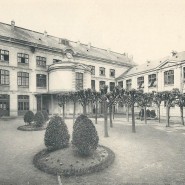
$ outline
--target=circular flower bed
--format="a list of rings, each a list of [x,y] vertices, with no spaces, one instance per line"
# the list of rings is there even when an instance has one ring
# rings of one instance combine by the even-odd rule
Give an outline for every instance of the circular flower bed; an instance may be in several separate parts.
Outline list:
[[[16,129],[23,131],[36,131],[45,130],[46,129],[46,125],[45,125],[41,127],[37,127],[34,125],[22,125],[24,126],[20,126]]]
[[[61,175],[65,176],[80,175],[96,172],[104,169],[110,165],[111,165],[114,160],[115,156],[115,155],[112,150],[104,146],[99,145],[96,151],[90,156],[86,156],[82,157],[77,153],[74,150],[71,146],[68,148],[63,149],[54,151],[43,150],[34,156],[33,162],[36,167],[41,170],[47,173],[55,175]]]

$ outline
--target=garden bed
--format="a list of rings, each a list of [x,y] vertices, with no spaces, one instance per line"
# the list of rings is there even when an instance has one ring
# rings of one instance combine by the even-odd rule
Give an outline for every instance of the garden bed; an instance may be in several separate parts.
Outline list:
[[[17,130],[26,131],[36,131],[45,130],[46,129],[46,125],[45,125],[41,127],[37,127],[34,125],[21,125],[23,126],[19,126],[17,129]]]
[[[97,172],[106,168],[113,163],[115,156],[114,152],[108,148],[104,146],[99,145],[96,151],[90,156],[83,157],[76,153],[72,147],[72,146],[69,147],[64,149],[53,151],[52,152],[45,149],[40,152],[34,156],[33,162],[36,167],[42,171],[43,171],[50,174],[56,175],[71,176],[75,175],[77,176],[90,173]]]

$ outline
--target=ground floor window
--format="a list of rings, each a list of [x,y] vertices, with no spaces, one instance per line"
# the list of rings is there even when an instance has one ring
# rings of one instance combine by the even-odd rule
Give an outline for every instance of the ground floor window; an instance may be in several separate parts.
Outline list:
[[[28,112],[29,108],[29,96],[27,95],[18,95],[18,115],[24,115],[27,110]]]
[[[0,112],[1,110],[0,114],[2,114],[4,116],[9,116],[9,102],[10,102],[9,98],[10,100],[9,95],[5,94],[1,94],[0,97]]]

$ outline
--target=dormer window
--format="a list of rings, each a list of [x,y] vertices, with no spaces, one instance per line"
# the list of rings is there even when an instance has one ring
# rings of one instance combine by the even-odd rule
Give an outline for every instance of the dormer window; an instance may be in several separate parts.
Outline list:
[[[105,76],[105,68],[104,67],[100,67],[99,70],[99,75],[101,76]]]
[[[148,75],[148,87],[156,87],[157,83],[156,78],[156,74],[150,74],[152,75]]]
[[[55,64],[56,63],[61,63],[63,61],[58,59],[53,59],[53,63]]]
[[[140,89],[144,88],[144,76],[139,77],[137,79],[137,83],[138,89]]]
[[[46,67],[46,58],[45,57],[37,56],[36,58],[36,62],[38,67]]]
[[[65,45],[65,46],[69,46],[69,41],[65,39],[59,39],[59,43]]]
[[[91,68],[91,75],[95,75],[95,66],[90,65],[89,67]]]

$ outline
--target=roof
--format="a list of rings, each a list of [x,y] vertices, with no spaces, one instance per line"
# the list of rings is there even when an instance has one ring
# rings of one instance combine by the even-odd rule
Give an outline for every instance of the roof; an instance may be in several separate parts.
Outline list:
[[[51,48],[55,48],[63,50],[65,50],[66,46],[65,44],[59,43],[59,38],[54,36],[48,35],[45,36],[44,33],[42,33],[23,28],[16,26],[12,29],[10,24],[0,23],[0,36],[16,39],[23,41],[30,42],[36,44],[43,45]],[[75,53],[85,56],[93,57],[116,62],[132,66],[136,64],[125,54],[122,54],[111,51],[109,51],[95,47],[91,46],[90,49],[88,45],[68,40],[70,48],[75,51]]]
[[[185,60],[185,51],[181,52],[179,52],[175,54],[172,56],[168,56],[157,60],[149,61],[146,62],[140,65],[133,67],[129,69],[117,78],[122,78],[134,75],[139,73],[143,73],[147,71],[150,71],[158,69],[158,68],[166,62],[168,61],[172,61],[176,63],[178,63]]]

